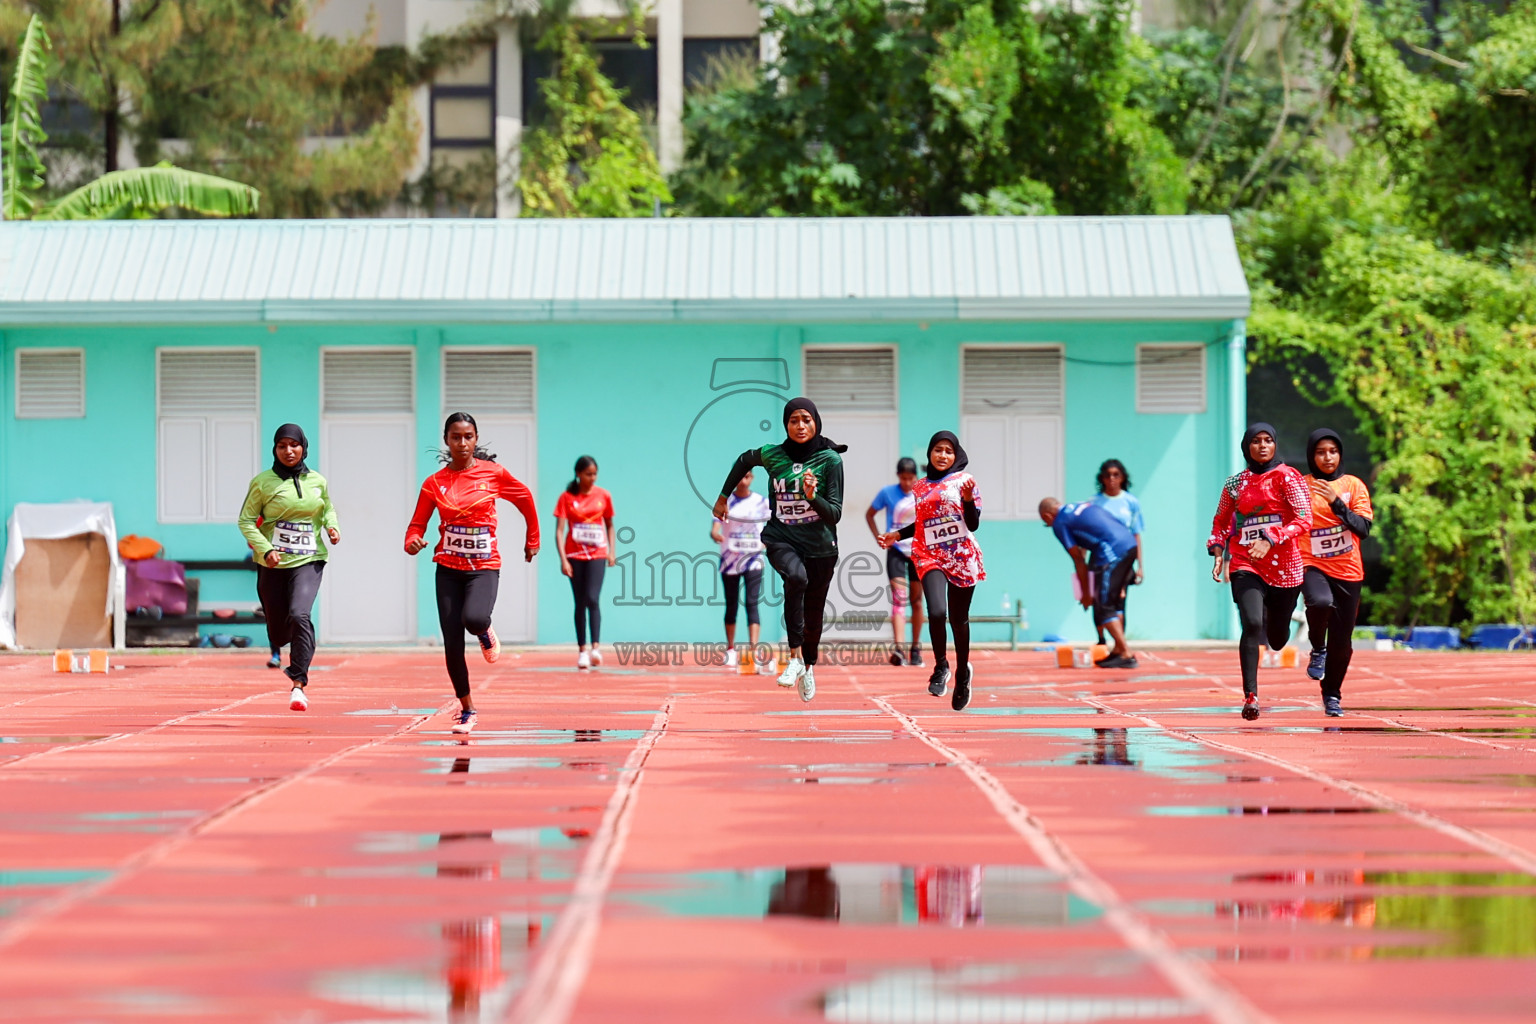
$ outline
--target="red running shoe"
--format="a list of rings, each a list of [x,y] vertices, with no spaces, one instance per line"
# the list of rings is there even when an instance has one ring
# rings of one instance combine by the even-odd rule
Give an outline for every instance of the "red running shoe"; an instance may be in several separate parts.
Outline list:
[[[478,636],[484,658],[487,663],[495,663],[499,658],[501,646],[493,628]]]

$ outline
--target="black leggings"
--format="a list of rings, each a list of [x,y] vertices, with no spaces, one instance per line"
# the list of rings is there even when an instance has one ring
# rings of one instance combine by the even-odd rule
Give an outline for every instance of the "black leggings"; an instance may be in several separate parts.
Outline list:
[[[456,696],[462,700],[470,694],[469,677],[465,655],[465,633],[479,636],[490,630],[499,582],[499,570],[458,570],[438,564],[436,574],[436,593],[440,625],[444,642],[445,662]]]
[[[591,642],[595,645],[600,642],[601,615],[600,610],[600,595],[606,568],[606,558],[582,559],[573,558],[569,560],[572,570],[571,583],[575,605],[574,617],[576,638],[579,648],[587,645],[588,627],[590,623]]]
[[[791,649],[800,648],[805,665],[812,666],[817,663],[827,595],[836,570],[837,556],[804,557],[791,545],[781,542],[766,542],[765,547],[769,561],[784,582],[784,600],[783,609],[788,645]]]
[[[759,607],[762,584],[763,570],[759,568],[750,570],[743,574],[722,574],[725,604],[724,623],[733,627],[737,622],[740,589],[740,585],[744,580],[746,591],[746,612],[749,625],[760,625]]]
[[[321,583],[325,562],[317,560],[292,568],[261,567],[258,571],[257,590],[266,621],[269,644],[275,653],[285,644],[291,644],[290,663],[285,672],[294,683],[301,688],[307,686],[309,668],[315,649],[315,634],[312,621],[312,609]]]
[[[970,636],[968,616],[975,588],[959,586],[949,580],[943,571],[935,569],[922,576],[922,586],[929,617],[930,640],[938,668],[947,665],[946,619],[953,634],[956,658],[954,677],[957,682],[964,679],[968,666]]]
[[[1256,694],[1260,645],[1266,643],[1273,650],[1281,650],[1290,639],[1291,621],[1301,587],[1275,587],[1264,582],[1257,574],[1245,571],[1232,574],[1231,587],[1234,601],[1238,606],[1241,628],[1239,650],[1244,694]]]
[[[1326,648],[1327,654],[1325,674],[1321,682],[1323,696],[1341,697],[1342,683],[1352,658],[1352,634],[1358,614],[1362,582],[1336,579],[1309,565],[1305,570],[1303,589],[1310,644],[1314,651]]]

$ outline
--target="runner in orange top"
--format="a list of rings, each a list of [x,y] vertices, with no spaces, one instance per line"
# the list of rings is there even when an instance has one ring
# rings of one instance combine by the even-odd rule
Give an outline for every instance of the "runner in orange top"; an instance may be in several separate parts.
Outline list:
[[[540,548],[540,535],[532,493],[479,444],[477,426],[471,414],[456,411],[445,421],[445,467],[424,480],[405,539],[405,553],[414,556],[427,547],[425,532],[434,508],[440,519],[440,537],[432,559],[437,563],[436,594],[448,673],[462,708],[452,732],[469,733],[476,721],[464,651],[464,633],[476,634],[487,662],[496,662],[501,648],[491,623],[499,580],[501,562],[496,540],[496,498],[513,502],[526,520],[524,559],[530,562]]]
[[[1341,716],[1341,685],[1352,657],[1352,634],[1357,617],[1364,572],[1359,543],[1370,533],[1374,515],[1368,489],[1360,479],[1342,472],[1342,440],[1336,432],[1325,427],[1310,434],[1307,446],[1310,475],[1306,478],[1312,498],[1312,528],[1302,547],[1304,570],[1303,590],[1311,651],[1307,672],[1311,678],[1320,680],[1326,715]]]
[[[601,665],[600,640],[600,595],[606,567],[615,564],[614,508],[610,493],[596,485],[598,466],[594,457],[583,455],[576,461],[573,479],[559,497],[555,510],[557,542],[561,555],[561,571],[570,579],[575,603],[575,630],[579,650],[577,668],[582,670]],[[591,645],[587,640],[589,624]]]

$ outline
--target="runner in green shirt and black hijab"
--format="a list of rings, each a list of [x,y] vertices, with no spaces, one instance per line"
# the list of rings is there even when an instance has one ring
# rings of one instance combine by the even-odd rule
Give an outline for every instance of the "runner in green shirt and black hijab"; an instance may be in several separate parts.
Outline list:
[[[715,518],[724,518],[729,495],[748,471],[761,465],[768,473],[772,515],[761,536],[769,562],[784,582],[784,612],[790,660],[777,682],[784,687],[797,686],[802,700],[809,702],[815,695],[814,667],[817,661],[826,599],[837,563],[836,528],[841,516],[843,495],[842,453],[848,449],[821,435],[822,419],[810,399],[796,398],[785,405],[783,418],[787,436],[784,441],[744,452],[737,459],[722,488],[714,509]]]

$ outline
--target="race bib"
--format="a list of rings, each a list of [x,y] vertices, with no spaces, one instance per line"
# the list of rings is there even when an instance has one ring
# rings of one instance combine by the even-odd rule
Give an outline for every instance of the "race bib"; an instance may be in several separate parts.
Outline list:
[[[487,559],[492,557],[494,545],[494,531],[489,527],[455,526],[451,525],[446,527],[443,539],[443,551],[468,559]]]
[[[776,517],[785,525],[798,525],[819,521],[819,515],[799,492],[775,492],[775,501]]]
[[[1329,528],[1312,530],[1310,534],[1311,552],[1314,557],[1333,557],[1345,554],[1354,549],[1352,534],[1342,525]]]
[[[727,550],[734,553],[749,554],[754,554],[763,550],[763,544],[754,530],[750,533],[728,535],[727,540]]]
[[[1278,527],[1282,520],[1280,514],[1270,514],[1251,517],[1244,522],[1240,531],[1238,541],[1241,546],[1248,547],[1263,537],[1263,531],[1270,526]]]
[[[607,543],[605,525],[597,523],[572,523],[571,528],[571,536],[576,543],[585,546],[599,548],[605,548]]]
[[[274,523],[272,546],[281,553],[300,556],[317,554],[318,548],[314,524],[310,522],[298,522],[279,520]]]
[[[923,534],[926,546],[930,549],[953,546],[965,537],[968,532],[961,517],[956,515],[949,515],[926,520],[923,525]]]

